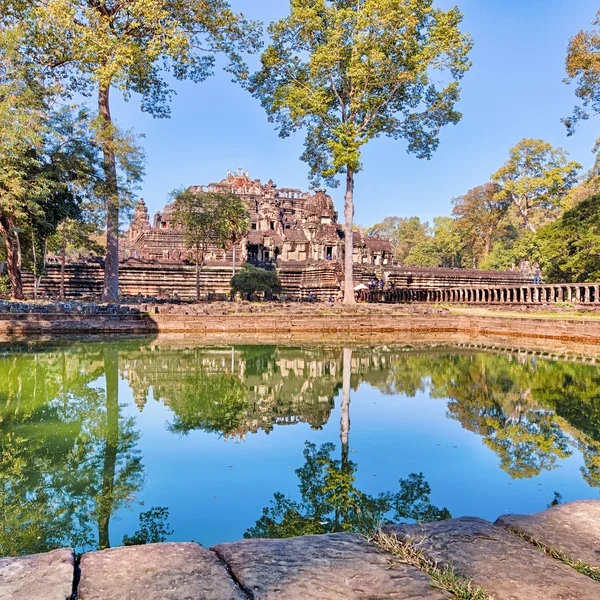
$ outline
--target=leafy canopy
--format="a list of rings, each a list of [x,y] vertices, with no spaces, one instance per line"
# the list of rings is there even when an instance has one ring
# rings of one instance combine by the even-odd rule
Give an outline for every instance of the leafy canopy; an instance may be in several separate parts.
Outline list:
[[[558,220],[540,229],[536,236],[540,249],[542,266],[546,280],[553,282],[594,282],[600,280],[600,195],[595,195],[581,202],[573,209],[568,211]]]
[[[578,123],[600,113],[600,33],[596,28],[588,32],[582,30],[570,40],[566,60],[566,68],[567,76],[564,83],[576,82],[576,89],[575,94],[582,103],[574,108],[573,116],[563,119],[568,130],[569,136],[573,134]],[[593,22],[594,27],[600,25],[600,10]]]
[[[248,210],[244,202],[236,195],[229,193],[197,192],[190,190],[174,191],[174,220],[182,225],[184,229],[184,238],[187,247],[194,248],[197,252],[205,253],[210,244],[224,249],[230,243],[238,239],[249,230],[249,217]]]
[[[257,25],[234,13],[225,0],[126,0],[109,0],[98,2],[91,0],[0,0],[0,6],[27,25],[28,46],[43,49],[49,64],[67,79],[72,90],[88,93],[97,88],[115,87],[128,98],[133,93],[139,94],[143,110],[159,117],[168,116],[171,91],[164,76],[169,73],[177,80],[190,79],[195,82],[202,81],[212,74],[217,54],[228,57],[226,69],[241,78],[245,77],[245,68],[240,52],[258,49],[260,31]]]
[[[261,102],[271,122],[275,122],[283,138],[302,128],[307,130],[303,160],[309,163],[312,180],[323,178],[332,186],[337,184],[334,176],[347,170],[358,172],[361,167],[361,147],[371,139],[382,135],[409,140],[408,150],[420,157],[429,157],[439,143],[438,135],[443,124],[459,122],[461,114],[454,109],[459,97],[458,81],[470,67],[468,56],[472,43],[470,36],[460,31],[462,15],[456,7],[446,11],[433,7],[433,0],[290,0],[290,15],[270,25],[271,42],[262,56],[262,69],[250,78],[249,89]],[[446,80],[438,77],[440,72],[446,73]]]
[[[468,239],[474,258],[478,261],[489,254],[493,240],[507,214],[511,201],[502,193],[502,189],[498,184],[488,183],[474,188],[463,195],[453,199],[453,214],[456,218],[456,225],[464,237]]]
[[[508,161],[492,176],[492,180],[502,185],[502,191],[498,194],[499,199],[506,198],[514,205],[525,227],[534,233],[537,227],[556,216],[561,206],[562,199],[577,181],[577,173],[582,166],[576,162],[567,160],[567,152],[561,148],[554,149],[550,144],[539,139],[524,139],[510,150]]]

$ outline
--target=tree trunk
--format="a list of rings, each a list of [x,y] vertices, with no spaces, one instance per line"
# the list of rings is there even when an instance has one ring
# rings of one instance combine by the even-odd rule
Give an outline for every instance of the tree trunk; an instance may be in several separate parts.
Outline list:
[[[61,300],[65,300],[65,276],[66,254],[66,248],[67,244],[66,233],[66,223],[63,222],[62,231],[61,259],[61,271],[60,288],[60,292],[59,296]]]
[[[98,541],[100,550],[110,547],[109,526],[114,504],[114,488],[116,469],[119,432],[118,368],[118,350],[110,349],[104,351],[104,361],[106,385],[106,432],[104,449],[101,494],[97,504],[98,527]]]
[[[17,265],[20,271],[22,268],[22,253],[19,234],[17,230],[14,230],[14,234],[17,253]]]
[[[486,258],[489,254],[491,250],[491,240],[493,232],[494,231],[490,231],[486,236],[485,238],[484,253],[484,258]]]
[[[232,248],[232,278],[235,277],[236,259],[236,250],[235,243],[234,241]],[[235,300],[235,293],[231,287],[230,298],[232,302]]]
[[[100,122],[101,143],[103,152],[103,167],[105,180],[106,210],[107,214],[106,235],[106,248],[104,282],[102,297],[103,302],[114,302],[118,299],[119,291],[118,281],[119,273],[119,199],[117,179],[116,160],[114,149],[114,133],[110,111],[109,98],[110,86],[103,86],[99,88],[98,102]]]
[[[200,300],[200,251],[201,250],[197,249],[196,254],[196,302],[198,303]]]
[[[342,399],[340,429],[340,438],[342,450],[341,459],[342,457],[342,469],[345,473],[348,469],[349,453],[350,414],[349,412],[350,402],[351,373],[352,349],[348,348],[343,348],[343,365],[342,388]]]
[[[11,299],[20,300],[24,299],[21,273],[18,252],[16,246],[12,223],[4,214],[0,214],[0,236],[4,239],[7,255],[7,269],[11,285]]]
[[[535,226],[531,222],[529,219],[529,207],[527,198],[520,199],[513,195],[512,198],[513,202],[516,206],[526,228],[527,229],[535,234],[537,230]]]
[[[35,238],[32,230],[32,244],[33,266],[33,271],[34,285],[33,294],[34,300],[37,300],[37,289],[38,285],[37,283],[38,279],[37,270],[37,259],[35,243]]]
[[[354,207],[353,203],[354,181],[354,174],[351,168],[347,168],[346,188],[344,212],[345,220],[345,268],[344,301],[345,304],[355,304],[354,289],[353,266],[353,225]]]

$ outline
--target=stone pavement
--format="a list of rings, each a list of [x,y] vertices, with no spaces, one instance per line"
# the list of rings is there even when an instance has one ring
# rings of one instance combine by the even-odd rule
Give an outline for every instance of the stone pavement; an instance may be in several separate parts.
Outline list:
[[[84,554],[77,565],[71,550],[59,550],[35,556],[0,559],[0,600],[262,600],[444,600],[457,597],[436,587],[425,573],[404,564],[358,535],[336,534],[276,540],[256,539],[218,545],[209,550],[193,543],[168,543],[112,549]],[[578,561],[594,569],[600,565],[600,501],[583,501],[559,506],[535,515],[506,515],[494,523],[469,517],[421,525],[388,526],[385,532],[412,543],[441,566],[452,565],[458,575],[485,589],[490,600],[600,600],[600,582],[568,565]],[[569,560],[558,560],[540,549],[539,545],[559,552]]]

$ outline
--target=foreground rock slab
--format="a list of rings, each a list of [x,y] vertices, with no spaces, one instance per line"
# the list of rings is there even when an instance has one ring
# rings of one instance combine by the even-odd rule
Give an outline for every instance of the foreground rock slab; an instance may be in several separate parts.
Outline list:
[[[549,557],[536,547],[504,529],[479,518],[467,517],[422,525],[405,525],[386,528],[386,532],[393,532],[403,539],[409,539],[429,557],[444,565],[452,565],[458,575],[472,579],[475,585],[481,586],[495,600],[592,600],[600,598],[600,584],[560,562]]]
[[[246,596],[235,583],[225,568],[214,553],[194,543],[164,543],[118,548],[84,554],[81,560],[81,578],[79,586],[78,600],[246,600]]]
[[[0,600],[70,600],[73,590],[74,568],[74,555],[72,549],[60,549],[48,553],[14,558],[0,558]]]
[[[423,599],[442,600],[452,598],[448,593],[433,588],[428,577],[412,567],[394,563],[391,556],[383,553],[359,536],[350,534],[331,534],[327,535],[271,540],[256,539],[218,545],[214,549],[228,566],[236,579],[252,600],[419,600]]]
[[[593,567],[600,569],[600,501],[579,501],[553,507],[540,513],[529,515],[505,515],[496,520],[497,525],[516,531],[536,540],[545,546],[559,551],[573,561],[581,561]]]

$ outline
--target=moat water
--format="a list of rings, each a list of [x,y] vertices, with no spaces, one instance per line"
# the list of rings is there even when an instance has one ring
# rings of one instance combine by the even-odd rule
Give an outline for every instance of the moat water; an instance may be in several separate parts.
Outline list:
[[[53,345],[15,345],[0,347],[0,555],[19,555],[72,545],[77,551],[152,541],[196,541],[206,546],[253,536],[277,537],[335,531],[364,531],[386,521],[410,521],[474,515],[493,520],[503,513],[540,511],[553,502],[600,497],[600,370],[594,365],[536,359],[530,355],[471,352],[453,348],[282,346],[201,347],[192,341],[157,340]]]

